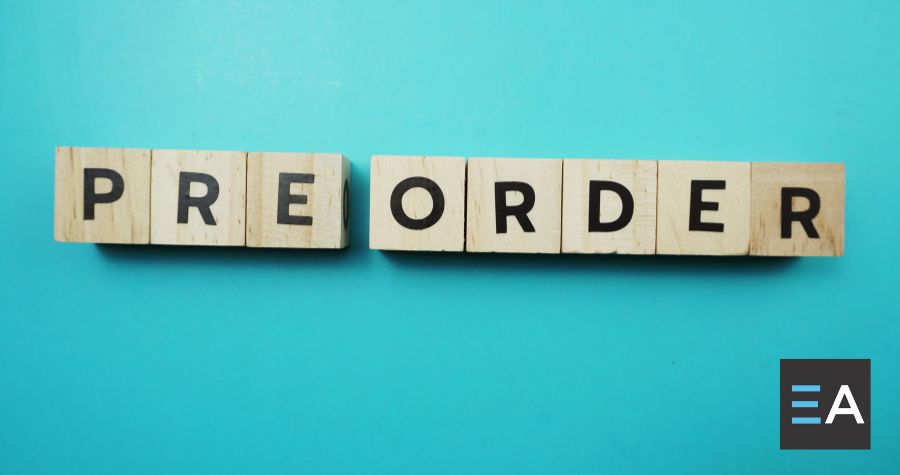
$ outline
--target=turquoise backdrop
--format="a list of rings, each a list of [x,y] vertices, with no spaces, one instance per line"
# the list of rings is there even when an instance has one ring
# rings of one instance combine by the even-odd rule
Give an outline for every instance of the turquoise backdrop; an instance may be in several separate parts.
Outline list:
[[[900,1],[633,1],[607,2],[453,1],[0,1],[0,144],[3,153],[0,312],[0,473],[347,473],[896,473],[900,458],[900,254],[896,191],[900,168]],[[839,161],[847,165],[846,257],[793,259],[389,254],[368,250],[368,161],[371,154],[799,161]],[[104,246],[53,243],[53,159],[55,145],[342,152],[352,161],[352,245],[347,252]],[[779,451],[777,366],[781,357],[872,358],[872,451]]]

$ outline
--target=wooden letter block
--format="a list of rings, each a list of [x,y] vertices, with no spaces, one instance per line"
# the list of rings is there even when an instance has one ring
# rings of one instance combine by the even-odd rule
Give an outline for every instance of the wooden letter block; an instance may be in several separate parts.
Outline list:
[[[243,246],[245,241],[246,152],[171,150],[152,150],[151,198],[151,244]]]
[[[370,248],[385,250],[435,251],[463,251],[465,235],[465,196],[466,166],[464,157],[402,156],[373,156],[371,161],[370,218]]]
[[[842,256],[844,251],[845,175],[844,165],[835,163],[752,163],[751,245],[750,254],[761,256]]]
[[[468,161],[467,197],[466,250],[472,252],[537,253],[560,253],[561,239],[562,160],[538,159],[506,159],[472,158]]]
[[[657,161],[615,160],[589,160],[565,159],[563,170],[562,253],[631,254],[653,254],[656,250]]]
[[[285,153],[264,153],[250,152],[248,159],[247,192],[247,246],[253,247],[314,248],[334,249],[347,247],[349,240],[349,180],[350,164],[341,154]]]
[[[55,177],[55,211],[54,236],[56,241],[128,244],[148,244],[150,237],[150,179],[151,151],[143,149],[57,147],[56,152]]]
[[[657,254],[709,255],[745,255],[749,253],[750,231],[750,162],[659,161],[658,165]]]

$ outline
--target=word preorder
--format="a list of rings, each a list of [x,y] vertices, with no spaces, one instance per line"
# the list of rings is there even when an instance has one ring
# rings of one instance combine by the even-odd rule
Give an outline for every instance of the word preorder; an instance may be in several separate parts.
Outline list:
[[[841,256],[844,249],[844,165],[824,163],[719,162],[582,159],[531,159],[416,156],[373,156],[371,162],[370,211],[370,248],[383,250],[472,252],[801,256]],[[56,154],[55,237],[57,241],[134,244],[212,245],[295,248],[344,248],[349,243],[349,161],[340,154],[197,151],[59,147]]]

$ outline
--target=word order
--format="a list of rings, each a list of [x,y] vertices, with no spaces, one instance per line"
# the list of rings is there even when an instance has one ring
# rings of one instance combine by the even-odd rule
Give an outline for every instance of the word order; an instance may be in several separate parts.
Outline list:
[[[413,156],[373,156],[371,162],[370,211],[370,248],[383,250],[536,253],[588,253],[781,256],[844,255],[844,165],[820,163],[720,162],[585,159],[532,159]],[[56,152],[55,233],[56,241],[134,244],[201,245],[300,248],[345,248],[349,241],[349,161],[340,154],[244,152],[58,147]]]

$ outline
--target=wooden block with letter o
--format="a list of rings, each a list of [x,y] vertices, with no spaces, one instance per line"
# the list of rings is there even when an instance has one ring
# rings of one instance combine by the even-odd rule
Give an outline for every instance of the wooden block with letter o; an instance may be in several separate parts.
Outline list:
[[[308,248],[322,248],[333,249],[347,247],[349,240],[349,161],[340,154],[326,153],[266,153],[250,152],[248,159],[247,192],[247,245],[251,247]]]
[[[652,254],[656,251],[657,162],[640,160],[599,160],[565,159],[563,167],[562,253],[583,253]]]
[[[542,253],[560,253],[561,240],[562,160],[544,159],[472,158],[468,161],[467,194],[466,251],[471,252]]]
[[[836,163],[752,163],[752,186],[751,255],[768,256],[842,256],[844,251],[845,175],[844,165]]]
[[[466,166],[464,157],[406,156],[373,156],[371,162],[370,215],[370,248],[385,250],[435,251],[463,251],[465,235],[465,196]]]
[[[55,240],[63,242],[82,242],[128,244],[148,244],[150,236],[150,178],[151,150],[142,149],[58,147],[56,151],[54,233]]]
[[[750,162],[664,161],[658,161],[657,254],[720,255],[745,255],[749,253],[750,234]]]
[[[243,246],[245,242],[246,152],[177,150],[152,150],[151,196],[151,244]]]

